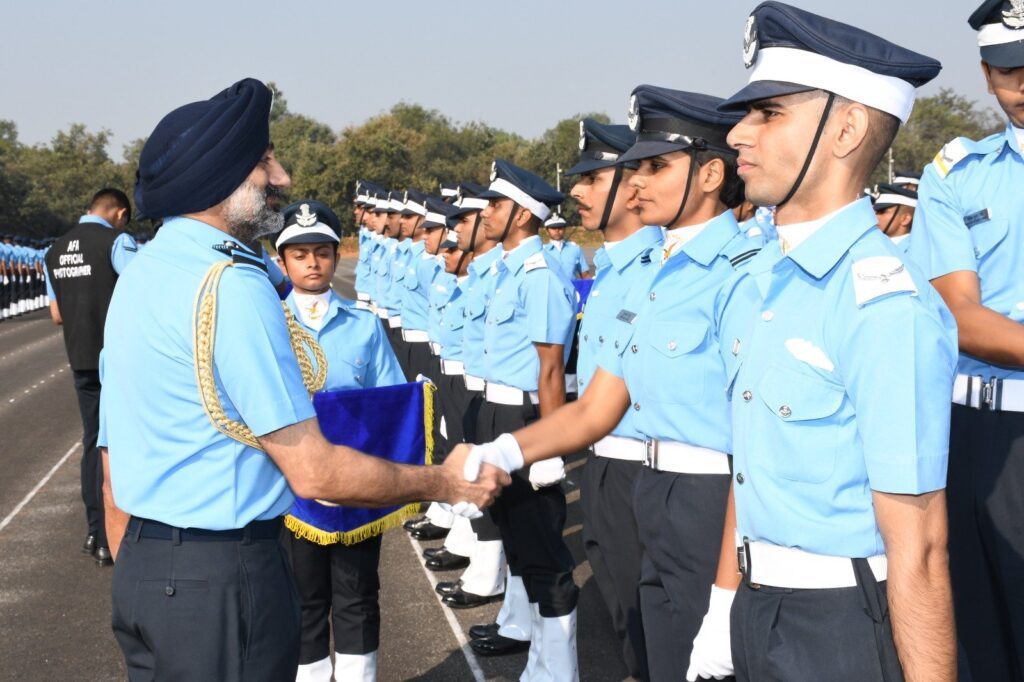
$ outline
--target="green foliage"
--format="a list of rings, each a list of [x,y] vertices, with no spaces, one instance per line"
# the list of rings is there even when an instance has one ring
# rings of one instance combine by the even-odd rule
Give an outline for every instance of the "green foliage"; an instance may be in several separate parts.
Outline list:
[[[493,158],[505,158],[535,172],[556,185],[558,167],[567,170],[577,160],[579,119],[588,116],[607,122],[605,114],[584,114],[559,121],[533,141],[480,122],[456,122],[437,111],[404,101],[361,124],[336,131],[312,118],[289,111],[286,98],[276,84],[269,84],[275,95],[271,116],[271,134],[278,157],[292,176],[291,196],[317,198],[338,210],[347,234],[354,228],[350,206],[356,179],[365,179],[393,189],[414,188],[436,194],[440,182],[474,181],[486,185]],[[57,133],[48,145],[27,146],[20,143],[15,122],[0,120],[0,230],[42,236],[60,234],[77,221],[93,192],[105,185],[120,187],[131,196],[138,161],[145,139],[136,139],[123,146],[121,161],[112,160],[107,153],[111,133],[106,130],[90,131],[79,123]],[[1003,117],[947,89],[934,96],[919,99],[909,123],[901,129],[892,149],[896,168],[921,169],[945,142],[960,134],[977,139],[1003,127]],[[575,207],[570,200],[561,210],[571,225],[575,222]],[[885,159],[873,175],[873,182],[883,181],[889,165]],[[562,190],[567,196],[575,179],[562,177]],[[148,225],[139,225],[134,229],[148,231]]]

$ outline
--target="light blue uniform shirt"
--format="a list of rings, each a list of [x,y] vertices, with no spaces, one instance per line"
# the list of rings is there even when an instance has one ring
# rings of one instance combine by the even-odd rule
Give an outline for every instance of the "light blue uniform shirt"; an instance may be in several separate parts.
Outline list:
[[[698,236],[678,247],[662,265],[660,250],[652,254],[655,264],[634,281],[633,294],[620,305],[617,328],[610,344],[607,340],[598,361],[602,368],[622,378],[630,391],[632,425],[643,437],[689,444],[728,454],[732,453],[725,369],[719,353],[720,342],[715,327],[715,302],[726,281],[760,248],[760,243],[741,234],[731,211],[726,211],[705,224]]]
[[[290,293],[286,300],[299,322],[318,342],[325,354],[328,370],[324,390],[339,390],[365,388],[403,384],[406,380],[387,338],[381,321],[370,311],[357,308],[355,302],[340,297],[332,291],[323,325],[319,331],[307,326],[303,323],[296,304],[294,292]]]
[[[846,206],[783,258],[778,241],[768,243],[720,299],[721,353],[731,376],[735,494],[739,534],[750,539],[827,555],[860,558],[882,553],[884,548],[874,512],[871,490],[897,494],[920,494],[943,488],[946,480],[951,391],[957,352],[956,328],[952,316],[926,278],[904,258],[880,230],[867,197]]]
[[[138,253],[138,246],[133,236],[126,232],[122,232],[116,238],[111,248],[111,264],[116,273],[120,276],[128,265]],[[112,225],[101,217],[89,214],[80,217],[79,224],[86,223],[94,223],[113,230]],[[44,269],[47,291],[47,295],[50,300],[56,300],[56,296],[51,284],[48,271]]]
[[[410,245],[406,259],[405,272],[401,282],[401,310],[403,329],[421,330],[426,332],[428,324],[428,295],[430,282],[438,267],[436,257],[425,253],[425,242],[421,240]]]
[[[428,296],[428,336],[431,342],[441,344],[443,332],[442,321],[445,309],[457,284],[456,275],[445,272],[443,265],[439,260],[439,265],[429,285]],[[461,347],[461,337],[457,346]],[[462,314],[462,307],[460,307],[460,317]],[[461,336],[462,323],[459,328]]]
[[[410,254],[411,240],[406,239],[396,244],[391,261],[388,274],[389,280],[382,298],[382,302],[392,315],[402,315],[402,294],[404,287],[403,283]]]
[[[378,307],[387,309],[385,302],[390,292],[391,280],[390,272],[399,242],[395,238],[387,237],[382,239],[373,256],[373,265],[376,285],[374,295],[374,299]]]
[[[368,280],[373,271],[370,264],[370,257],[378,243],[374,239],[374,231],[359,224],[359,257],[355,264],[355,291],[361,294],[369,294],[371,288]]]
[[[119,507],[131,514],[177,526],[218,530],[244,527],[249,521],[275,518],[287,512],[294,498],[285,478],[270,457],[217,431],[204,411],[197,386],[194,366],[192,317],[197,288],[211,266],[229,257],[212,247],[231,241],[225,233],[199,221],[180,217],[167,220],[154,244],[136,257],[140,266],[128,268],[120,278],[108,311],[100,370],[102,383],[100,443],[109,446],[112,487]],[[292,349],[280,301],[262,268],[237,264],[224,272],[219,286],[214,357],[216,383],[227,417],[244,422],[258,437],[316,416]]]
[[[504,252],[493,262],[490,286],[490,302],[487,310],[484,335],[484,379],[490,382],[514,387],[524,391],[537,391],[540,362],[534,343],[560,344],[564,346],[563,363],[568,361],[576,318],[576,299],[575,290],[560,268],[553,255],[544,249],[539,236],[525,238],[513,251]]]
[[[544,249],[554,256],[564,275],[570,280],[579,278],[583,274],[591,271],[580,245],[564,239],[560,249],[552,242],[545,244]]]
[[[598,357],[605,343],[612,345],[615,331],[619,326],[616,318],[626,299],[635,287],[647,287],[660,263],[660,248],[663,242],[663,233],[660,227],[650,226],[641,229],[615,245],[609,250],[604,247],[594,255],[597,274],[583,313],[577,362],[577,375],[580,395],[584,392],[597,369]],[[633,426],[634,410],[629,410],[611,434],[618,436],[638,439],[642,436]]]
[[[446,301],[441,308],[441,319],[439,325],[439,342],[441,346],[441,357],[446,360],[463,360],[464,325],[466,321],[465,312],[465,305],[467,297],[464,286],[468,281],[468,276],[460,283],[453,282],[454,286],[451,286],[446,297]]]
[[[891,240],[901,254],[909,254],[909,251],[911,239],[911,235],[909,234],[903,236],[897,240]]]
[[[463,361],[467,375],[483,377],[485,369],[484,340],[485,332],[485,321],[491,293],[490,281],[492,276],[491,266],[501,256],[502,250],[499,244],[473,260],[468,267],[468,279],[461,285],[465,293],[463,340]]]
[[[925,167],[918,191],[918,204],[914,217],[909,256],[931,280],[956,271],[973,271],[979,276],[982,305],[1018,323],[1024,322],[1024,214],[1021,210],[1021,198],[1024,185],[1024,161],[1012,126],[977,143],[962,137],[946,145],[934,161]],[[984,378],[1024,379],[1024,369],[995,365],[962,352],[959,362],[958,373]]]

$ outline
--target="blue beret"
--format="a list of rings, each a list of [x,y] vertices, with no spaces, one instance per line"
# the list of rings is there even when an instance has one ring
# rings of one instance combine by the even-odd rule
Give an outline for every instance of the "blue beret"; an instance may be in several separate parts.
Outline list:
[[[629,119],[630,127],[637,135],[635,144],[619,159],[620,163],[642,159],[691,148],[699,150],[707,149],[725,153],[736,153],[725,141],[729,131],[742,118],[742,114],[720,112],[719,107],[723,100],[709,95],[674,90],[648,85],[641,85],[633,90],[630,101]]]
[[[560,204],[565,200],[565,196],[537,175],[500,158],[493,162],[490,178],[491,182],[488,190],[478,196],[485,199],[508,198],[525,208],[542,221],[550,216],[552,206]]]
[[[262,82],[247,77],[208,100],[190,103],[172,111],[160,121],[146,142],[139,159],[134,195],[136,206],[147,218],[161,218],[203,211],[225,200],[244,182],[269,147],[269,116],[273,94]]]
[[[289,244],[338,243],[341,226],[339,219],[332,209],[322,202],[314,199],[304,199],[291,204],[283,209],[284,227],[274,242],[278,250]]]
[[[1018,1],[996,0],[986,0],[971,15],[968,21],[969,25],[978,32],[978,42],[982,60],[991,65],[1000,68],[1016,68],[1024,66],[1024,3]]]
[[[564,174],[567,175],[576,175],[614,166],[618,164],[620,156],[634,144],[637,135],[627,126],[602,124],[590,118],[580,121],[580,136],[579,140],[580,160]]]
[[[770,0],[759,5],[746,21],[743,55],[746,66],[752,69],[748,84],[723,104],[722,110],[745,111],[749,103],[766,98],[814,90],[824,90],[891,114],[905,123],[913,106],[915,89],[936,77],[942,67],[938,61],[907,49],[858,28],[775,1]]]

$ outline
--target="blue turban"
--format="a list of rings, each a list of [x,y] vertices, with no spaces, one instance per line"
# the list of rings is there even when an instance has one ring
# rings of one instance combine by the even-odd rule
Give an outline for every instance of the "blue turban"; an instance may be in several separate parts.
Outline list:
[[[207,100],[187,104],[167,114],[158,124],[146,142],[139,159],[134,195],[136,205],[147,218],[161,218],[203,211],[223,201],[241,185],[256,166],[269,146],[269,116],[273,94],[261,81],[247,77]]]

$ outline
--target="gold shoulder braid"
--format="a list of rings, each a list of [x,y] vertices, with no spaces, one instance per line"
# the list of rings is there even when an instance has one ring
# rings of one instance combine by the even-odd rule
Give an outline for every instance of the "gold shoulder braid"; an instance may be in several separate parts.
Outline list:
[[[215,264],[208,270],[197,292],[193,312],[193,348],[196,380],[204,410],[210,421],[221,433],[252,448],[263,449],[255,435],[243,422],[228,418],[224,411],[216,385],[214,373],[214,350],[217,309],[217,294],[220,280],[225,268],[233,266],[233,261],[225,260]],[[300,327],[288,306],[282,302],[292,347],[299,364],[304,383],[311,396],[325,386],[327,371],[327,361],[322,349],[313,337]]]

